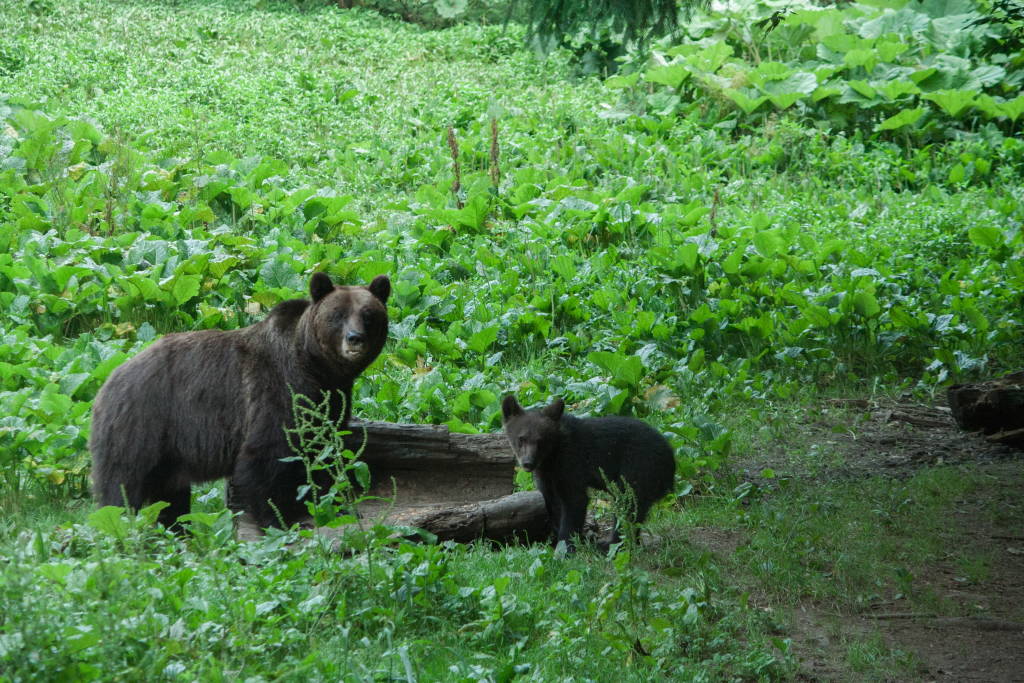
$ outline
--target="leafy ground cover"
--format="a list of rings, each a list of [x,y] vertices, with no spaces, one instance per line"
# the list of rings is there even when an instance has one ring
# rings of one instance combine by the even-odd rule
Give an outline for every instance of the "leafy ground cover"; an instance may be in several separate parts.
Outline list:
[[[15,676],[211,676],[219,660],[230,672],[323,677],[605,677],[610,668],[639,678],[783,677],[794,674],[801,645],[793,646],[785,613],[774,611],[793,599],[825,601],[846,614],[864,608],[870,576],[883,592],[937,558],[934,521],[957,506],[956,475],[924,474],[907,484],[801,482],[797,492],[759,496],[736,462],[785,440],[788,426],[814,414],[817,397],[907,392],[931,398],[949,380],[1020,367],[1024,237],[1021,237],[1024,145],[1015,137],[1020,65],[997,48],[998,29],[956,31],[976,8],[958,4],[955,23],[938,17],[933,6],[804,8],[769,35],[737,30],[737,12],[756,20],[771,15],[764,5],[747,5],[698,19],[688,37],[608,80],[572,80],[565,54],[542,60],[521,48],[521,30],[463,25],[433,33],[363,11],[264,2],[0,2],[0,471],[8,557],[1,585],[0,659],[20,663]],[[86,446],[90,400],[112,369],[160,333],[209,327],[236,328],[302,291],[313,270],[358,283],[387,271],[394,281],[391,341],[357,388],[355,411],[369,419],[447,423],[452,429],[497,430],[499,396],[514,389],[525,404],[564,394],[577,411],[637,414],[671,435],[680,463],[679,499],[666,504],[656,522],[667,541],[655,552],[612,563],[589,555],[559,564],[543,549],[383,548],[345,559],[319,549],[284,550],[282,538],[243,548],[228,539],[214,488],[207,506],[209,524],[184,545],[149,529],[88,516]],[[931,497],[879,529],[910,547],[906,560],[865,545],[849,557],[852,580],[804,563],[779,573],[758,554],[794,551],[780,538],[832,553],[845,519],[877,519],[851,490],[880,505],[902,494]],[[841,664],[880,674],[917,670],[873,629],[851,637]],[[680,534],[692,526],[766,530],[735,562],[698,549]],[[811,454],[795,463],[774,457],[750,473],[827,472],[833,461]],[[782,520],[813,517],[805,508],[830,500],[829,529],[797,530]],[[900,70],[936,72],[892,95]],[[967,471],[971,496],[993,496],[983,474]],[[982,80],[929,82],[947,68]],[[454,192],[450,126],[461,174]],[[900,21],[923,27],[901,40]],[[962,90],[971,105],[946,106]]]

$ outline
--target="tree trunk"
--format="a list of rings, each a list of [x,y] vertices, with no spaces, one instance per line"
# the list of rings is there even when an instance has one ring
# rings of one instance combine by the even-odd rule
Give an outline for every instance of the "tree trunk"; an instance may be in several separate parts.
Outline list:
[[[360,457],[368,464],[372,484],[367,494],[385,499],[360,503],[358,513],[362,521],[422,528],[443,540],[466,542],[482,538],[503,542],[517,537],[546,538],[549,533],[549,523],[542,497],[537,491],[514,493],[514,457],[504,434],[452,434],[446,426],[402,424],[354,421],[349,428],[358,444],[365,429],[365,444]],[[239,538],[255,539],[262,533],[248,515],[242,515],[238,524]],[[228,506],[234,510],[232,488],[229,482],[227,492]],[[327,535],[344,534],[343,528],[322,530]]]
[[[1024,449],[1024,372],[1017,372],[997,379],[979,383],[954,385],[949,388],[947,394],[952,415],[961,428],[968,431],[982,431],[991,440]]]

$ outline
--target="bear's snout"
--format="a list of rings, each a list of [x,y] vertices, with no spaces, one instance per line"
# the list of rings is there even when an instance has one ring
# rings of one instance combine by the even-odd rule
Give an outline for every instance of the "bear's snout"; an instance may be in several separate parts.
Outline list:
[[[368,349],[367,336],[364,332],[357,330],[348,330],[342,338],[341,351],[343,357],[354,361],[358,360],[367,353]]]

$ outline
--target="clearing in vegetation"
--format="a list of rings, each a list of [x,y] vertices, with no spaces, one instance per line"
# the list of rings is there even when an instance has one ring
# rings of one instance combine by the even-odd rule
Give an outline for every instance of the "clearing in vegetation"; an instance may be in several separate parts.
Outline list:
[[[433,680],[870,679],[1010,680],[1021,671],[1023,522],[1020,455],[955,431],[941,400],[951,381],[1020,369],[1024,302],[1023,55],[1017,16],[970,0],[888,1],[825,7],[795,0],[780,17],[774,5],[748,1],[713,7],[606,78],[578,76],[569,50],[542,59],[523,47],[523,28],[462,24],[434,32],[356,8],[268,1],[0,0],[0,576],[0,678]],[[560,560],[547,548],[392,543],[389,530],[368,526],[353,534],[350,555],[281,531],[258,543],[236,543],[220,485],[196,491],[189,537],[180,540],[152,526],[153,509],[133,518],[95,507],[89,495],[87,442],[92,399],[112,370],[167,331],[242,327],[303,290],[316,269],[351,284],[389,273],[391,339],[354,389],[353,412],[361,418],[447,425],[455,431],[499,431],[501,396],[514,391],[525,407],[564,397],[575,414],[639,416],[671,439],[677,458],[676,494],[653,510],[648,528],[657,543],[606,558],[590,549]]]

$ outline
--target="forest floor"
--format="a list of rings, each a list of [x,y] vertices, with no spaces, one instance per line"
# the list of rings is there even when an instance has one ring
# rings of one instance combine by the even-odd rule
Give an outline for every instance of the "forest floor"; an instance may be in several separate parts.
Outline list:
[[[743,478],[766,488],[766,498],[779,480],[790,477],[803,483],[856,484],[881,478],[908,479],[928,468],[957,467],[987,481],[943,509],[940,560],[916,566],[903,594],[881,595],[856,607],[803,598],[789,605],[787,634],[799,661],[799,680],[861,680],[850,669],[850,643],[873,641],[905,660],[902,666],[924,681],[1024,681],[1024,471],[1022,453],[959,430],[946,407],[894,400],[830,400],[802,424],[789,426],[790,436],[763,451],[739,459]],[[691,541],[720,557],[731,555],[749,540],[744,532],[710,527],[691,530]],[[817,467],[790,455],[793,441],[800,441],[800,451],[818,453]],[[758,476],[768,468],[774,473],[771,481]]]

